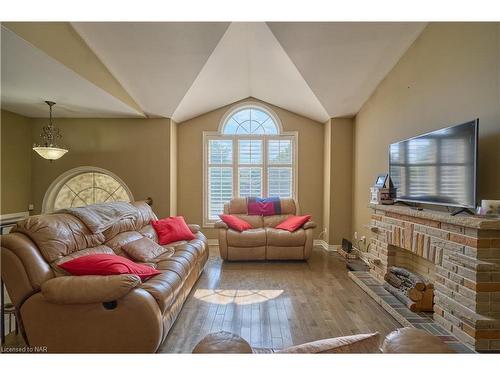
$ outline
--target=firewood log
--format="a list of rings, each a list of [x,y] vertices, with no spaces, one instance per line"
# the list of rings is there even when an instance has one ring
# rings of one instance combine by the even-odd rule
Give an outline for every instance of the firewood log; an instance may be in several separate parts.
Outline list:
[[[402,280],[392,273],[388,272],[386,274],[384,278],[388,283],[397,288],[399,288],[402,286],[403,282]]]
[[[408,298],[407,296],[398,289],[387,283],[384,283],[384,288],[390,292],[392,294],[399,300],[408,307],[411,311],[415,312],[417,309],[417,303]]]
[[[408,290],[408,296],[412,301],[417,302],[421,300],[422,300],[424,293],[414,288],[412,288]]]
[[[413,273],[412,273],[406,269],[399,267],[393,266],[388,269],[388,272],[396,274],[399,277],[401,277],[409,280],[413,287],[420,291],[424,291],[426,286],[425,284],[425,280],[424,280],[419,276]]]

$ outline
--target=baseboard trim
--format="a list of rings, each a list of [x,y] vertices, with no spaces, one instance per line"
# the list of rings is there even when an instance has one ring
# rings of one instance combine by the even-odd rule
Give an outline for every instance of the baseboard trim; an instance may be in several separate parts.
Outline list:
[[[322,248],[327,251],[332,252],[336,252],[340,245],[329,245],[326,241],[322,240],[314,240],[313,243],[314,246],[318,246]]]

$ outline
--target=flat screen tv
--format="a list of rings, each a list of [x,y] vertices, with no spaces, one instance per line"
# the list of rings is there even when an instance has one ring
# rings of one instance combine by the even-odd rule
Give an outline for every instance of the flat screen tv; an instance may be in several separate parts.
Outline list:
[[[478,140],[478,119],[466,123],[438,130],[392,144],[389,151],[389,173],[393,183],[397,189],[396,196],[397,201],[432,204],[474,209],[476,205],[477,144]]]

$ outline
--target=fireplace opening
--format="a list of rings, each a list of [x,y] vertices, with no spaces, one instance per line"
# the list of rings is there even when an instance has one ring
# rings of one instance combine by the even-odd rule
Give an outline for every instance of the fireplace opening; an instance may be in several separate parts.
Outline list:
[[[384,288],[397,298],[413,312],[433,312],[435,269],[435,264],[428,259],[418,255],[401,247],[389,245],[390,255],[390,260],[384,275]]]
[[[385,279],[384,288],[389,292],[413,312],[433,312],[434,287],[433,283],[428,282],[422,277],[412,272],[405,268],[394,266],[388,268],[384,278]]]

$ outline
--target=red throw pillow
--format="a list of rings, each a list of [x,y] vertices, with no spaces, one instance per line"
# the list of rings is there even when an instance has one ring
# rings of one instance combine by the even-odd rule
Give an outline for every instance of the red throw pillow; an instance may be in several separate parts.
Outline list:
[[[162,273],[150,266],[135,263],[128,259],[121,256],[109,254],[92,254],[79,257],[58,265],[60,267],[72,275],[80,276],[89,275],[108,275],[131,274],[138,275],[143,281],[152,276]]]
[[[290,232],[292,232],[300,228],[305,223],[311,219],[311,215],[306,215],[304,216],[291,216],[285,220],[275,227],[277,229],[281,229],[286,230]]]
[[[233,215],[221,214],[219,216],[223,222],[225,222],[230,228],[235,230],[241,232],[245,230],[252,229],[252,227],[249,223],[242,219],[238,217]]]
[[[174,242],[183,240],[188,241],[192,240],[196,238],[191,231],[185,221],[184,216],[174,216],[166,218],[159,220],[152,220],[151,223],[158,236],[158,243],[161,245],[165,245]]]

